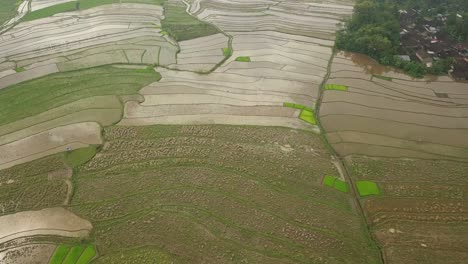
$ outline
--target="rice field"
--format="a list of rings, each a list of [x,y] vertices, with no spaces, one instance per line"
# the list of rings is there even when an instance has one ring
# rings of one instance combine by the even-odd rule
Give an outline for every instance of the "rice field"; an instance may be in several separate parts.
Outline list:
[[[441,77],[437,80],[412,79],[403,75],[381,67],[369,60],[362,64],[362,58],[357,55],[347,55],[340,53],[333,60],[330,77],[327,81],[328,85],[337,85],[346,86],[348,90],[325,89],[320,110],[320,119],[328,140],[333,147],[341,156],[364,155],[378,157],[433,159],[464,161],[468,160],[468,143],[466,139],[468,134],[468,87],[466,83],[456,83],[446,77]],[[374,74],[391,78],[376,78]]]
[[[118,126],[106,128],[104,132],[106,144],[96,157],[84,165],[77,168],[75,176],[76,188],[71,207],[72,212],[92,221],[96,244],[99,251],[98,263],[130,262],[134,258],[145,264],[152,258],[161,263],[198,263],[215,261],[219,263],[305,263],[318,262],[339,263],[347,261],[353,263],[375,263],[379,261],[377,252],[369,238],[358,214],[353,209],[353,201],[349,194],[322,187],[322,175],[335,175],[339,173],[329,159],[329,154],[318,136],[310,132],[285,128],[276,128],[233,126],[160,126],[131,127]]]
[[[386,263],[464,263],[468,255],[468,251],[465,246],[468,242],[467,213],[467,200],[468,181],[466,177],[468,166],[466,162],[460,162],[437,160],[404,159],[386,158],[373,158],[358,156],[348,156],[345,161],[353,179],[359,184],[363,182],[374,182],[380,190],[380,194],[362,197],[361,202],[371,229],[382,251]]]
[[[460,263],[468,257],[466,220],[467,126],[468,86],[445,78],[416,80],[381,66],[362,56],[333,51],[335,32],[352,13],[354,2],[342,0],[318,1],[244,0],[80,0],[80,9],[72,0],[33,0],[15,6],[17,15],[0,29],[0,263],[244,263]],[[7,6],[0,8],[0,21],[6,17]]]

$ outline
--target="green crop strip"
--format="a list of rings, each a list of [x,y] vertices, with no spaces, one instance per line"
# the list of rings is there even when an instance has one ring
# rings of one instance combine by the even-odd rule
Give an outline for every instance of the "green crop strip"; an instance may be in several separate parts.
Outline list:
[[[67,255],[70,250],[70,247],[65,245],[59,245],[56,249],[51,259],[50,258],[49,264],[61,264]]]
[[[153,82],[157,81],[161,78],[160,74],[154,71],[147,71],[139,72],[133,69],[122,69],[109,66],[88,69],[48,75],[48,76],[14,85],[0,91],[0,126],[28,117],[30,117],[60,106],[74,102],[78,100],[95,96],[108,95],[128,95],[135,94],[143,87]]]
[[[348,87],[344,85],[332,84],[326,84],[325,87],[326,90],[330,90],[347,91],[348,89]]]
[[[226,57],[227,57],[231,56],[233,52],[231,48],[223,48],[222,51],[223,51],[223,55]]]
[[[238,57],[234,60],[236,61],[241,62],[251,62],[251,61],[250,57],[246,56],[240,56],[242,57]]]
[[[315,112],[312,108],[304,106],[304,105],[286,102],[285,103],[284,101],[283,106],[293,108],[302,110],[299,116],[300,119],[313,125],[316,125],[317,123],[315,117]]]
[[[15,68],[16,73],[17,72],[21,72],[25,71],[25,68],[23,67],[19,67]]]
[[[371,181],[357,181],[356,184],[359,194],[361,197],[380,194],[380,192],[378,187],[376,183]]]
[[[324,178],[323,183],[324,185],[335,189],[345,193],[349,191],[347,183],[333,176],[327,175]]]

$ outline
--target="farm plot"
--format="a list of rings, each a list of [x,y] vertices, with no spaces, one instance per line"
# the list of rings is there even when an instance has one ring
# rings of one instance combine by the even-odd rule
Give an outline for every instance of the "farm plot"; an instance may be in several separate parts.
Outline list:
[[[63,13],[47,18],[21,23],[0,36],[0,89],[14,84],[60,71],[67,71],[104,65],[120,63],[127,64],[147,64],[170,65],[176,62],[177,45],[171,42],[161,34],[160,21],[163,14],[162,7],[153,5],[133,4],[122,4],[120,5],[107,5],[81,11]],[[17,68],[25,69],[19,73],[13,70]]]
[[[296,103],[314,108],[320,85],[326,75],[328,63],[332,54],[333,36],[338,20],[350,14],[352,8],[348,5],[324,5],[309,1],[292,4],[275,1],[237,1],[233,2],[201,1],[191,1],[187,8],[191,14],[222,29],[231,40],[230,45],[223,49],[224,37],[220,34],[204,38],[211,42],[214,38],[219,45],[208,45],[209,52],[195,48],[200,56],[186,61],[187,56],[181,41],[181,52],[173,69],[190,69],[192,65],[185,62],[211,62],[208,68],[212,68],[213,64],[223,61],[214,71],[207,75],[158,69],[162,75],[161,81],[145,88],[140,92],[145,98],[144,103],[129,102],[125,108],[125,113],[121,125],[177,124],[220,124],[282,126],[318,131],[318,127],[309,121],[305,122],[299,118],[300,111],[282,107],[284,102]],[[324,16],[330,16],[332,21],[314,25],[314,12],[303,12],[317,9],[328,10]],[[262,21],[265,17],[273,26],[262,27]],[[201,43],[199,38],[188,43]],[[211,61],[213,51],[218,55]],[[312,120],[314,116],[309,116],[304,120]],[[182,1],[170,1],[180,5]],[[221,57],[222,50],[227,60]]]
[[[375,181],[381,190],[381,195],[360,198],[372,231],[381,247],[386,263],[442,263],[464,263],[468,257],[468,230],[467,226],[468,208],[466,201],[468,197],[468,181],[467,176],[468,164],[449,161],[435,161],[411,159],[377,158],[369,158],[357,156],[348,156],[345,161],[354,180]]]
[[[223,52],[223,48],[228,48],[228,44],[229,38],[220,33],[209,36],[179,42],[180,51],[177,55],[177,64],[167,66],[171,69],[198,72],[209,72],[213,69],[225,59]]]
[[[130,99],[136,100],[128,97],[136,94],[140,88],[160,78],[154,70],[128,69],[117,68],[106,66],[91,69],[55,74],[9,87],[0,91],[0,150],[17,148],[18,155],[7,152],[3,155],[12,155],[8,158],[2,156],[0,164],[7,163],[0,165],[3,169],[5,164],[18,164],[12,160],[22,161],[25,155],[34,158],[47,154],[56,153],[45,150],[51,148],[48,133],[58,127],[74,127],[74,124],[90,122],[96,122],[103,126],[112,125],[120,120],[123,112],[123,102]],[[70,142],[61,142],[65,144],[74,142],[75,147],[87,146],[75,142],[78,138],[73,139],[69,138]],[[41,147],[34,145],[37,140],[45,140]],[[20,151],[18,143],[27,148]],[[96,137],[100,134],[100,129],[95,129]],[[65,150],[57,145],[59,152]],[[45,152],[39,155],[36,151],[40,150]],[[34,151],[37,155],[30,156]],[[96,140],[87,143],[92,144]],[[29,146],[23,144],[34,144]]]
[[[79,217],[67,210],[59,207],[57,208],[48,208],[36,211],[26,211],[0,217],[0,244],[18,238],[39,235],[53,235],[69,237],[86,237],[92,228],[92,226],[90,222]]]
[[[239,124],[274,126],[282,126],[312,130],[314,128],[298,118],[300,110],[284,107],[282,102],[291,101],[298,102],[297,98],[311,98],[306,94],[310,89],[305,83],[295,82],[287,80],[278,80],[216,72],[206,75],[202,75],[195,73],[174,71],[158,69],[162,76],[161,80],[146,87],[139,92],[145,97],[144,103],[128,102],[125,107],[124,116],[119,125],[128,125],[171,124]],[[290,95],[295,92],[295,97]]]
[[[42,9],[52,6],[61,4],[69,2],[77,2],[74,0],[32,0],[31,3],[31,12],[33,12]],[[70,5],[72,4],[68,5],[72,8],[76,8],[76,5]]]
[[[88,163],[76,169],[75,181],[77,185],[70,210],[92,221],[97,248],[100,254],[97,263],[123,262],[137,259],[141,263],[149,262],[149,258],[159,263],[183,262],[250,263],[298,263],[323,262],[378,263],[378,252],[366,234],[361,219],[355,211],[348,194],[332,190],[325,190],[322,185],[322,175],[334,175],[338,173],[319,137],[310,132],[281,128],[220,126],[159,126],[141,127],[112,126],[105,130],[106,143],[100,153]]]
[[[0,263],[9,264],[15,264],[38,263],[47,263],[50,257],[54,251],[55,246],[51,244],[45,244],[33,243],[13,248],[7,249],[3,251],[0,250]]]
[[[53,154],[65,151],[69,149],[74,149],[83,148],[95,144],[102,144],[101,134],[100,136],[101,126],[94,122],[86,122],[84,123],[79,123],[58,127],[0,146],[0,169],[4,169],[19,164]]]
[[[425,80],[413,80],[398,73],[374,71],[373,67],[362,66],[354,63],[352,58],[339,53],[334,59],[328,84],[348,86],[346,90],[325,90],[320,110],[320,119],[327,136],[328,140],[341,156],[357,154],[382,157],[406,157],[411,158],[434,159],[468,160],[468,141],[466,140],[468,133],[468,83],[458,83],[444,79],[431,81]]]
[[[312,37],[327,40],[333,40],[337,25],[341,22],[343,18],[351,15],[353,7],[351,1],[332,1],[325,3],[318,1],[294,1],[266,0],[244,1],[230,1],[214,0],[200,1],[194,0],[189,11],[200,19],[213,24],[225,31],[236,32],[272,31]]]
[[[67,181],[71,180],[72,172],[66,165],[61,154],[56,154],[24,164],[19,165],[6,169],[0,170],[0,215],[12,214],[18,212],[28,210],[36,210],[51,207],[61,206],[66,204],[68,196],[70,196],[72,191],[69,187]]]

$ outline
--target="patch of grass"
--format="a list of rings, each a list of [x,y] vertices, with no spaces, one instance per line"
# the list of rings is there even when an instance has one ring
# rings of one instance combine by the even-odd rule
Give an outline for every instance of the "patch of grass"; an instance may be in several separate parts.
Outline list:
[[[310,111],[313,112],[314,110],[312,108],[299,104],[292,103],[288,102],[284,102],[283,105],[285,107],[289,107],[297,109]]]
[[[325,89],[328,90],[332,90],[347,91],[348,87],[344,85],[332,84],[326,84]]]
[[[316,121],[314,112],[309,110],[304,110],[306,109],[302,110],[299,116],[300,119],[309,123],[313,125],[316,125]]]
[[[378,187],[376,183],[371,181],[357,181],[356,184],[359,194],[362,197],[372,195],[378,195],[380,192]]]
[[[126,95],[135,94],[143,87],[162,78],[157,72],[138,72],[133,69],[125,69],[106,66],[88,69],[61,73],[52,74],[45,77],[25,82],[11,86],[5,89],[0,90],[0,126],[28,117],[30,117],[54,108],[82,99],[94,96],[107,95]]]
[[[43,18],[49,17],[59,13],[68,12],[77,10],[77,1],[72,1],[74,2],[69,2],[55,5],[38,10],[28,13],[23,19],[24,21],[28,21]],[[123,1],[117,0],[80,0],[79,10],[83,10],[103,5],[106,5],[116,3],[140,3],[149,4],[162,5],[168,0],[121,0]]]
[[[60,245],[55,249],[54,253],[49,262],[49,264],[61,264],[69,252],[70,251],[70,247],[65,245]]]
[[[80,246],[75,246],[71,248],[71,249],[62,263],[63,264],[75,264],[80,257],[84,250],[84,246],[78,245]]]
[[[241,62],[251,62],[251,61],[250,57],[246,56],[240,56],[242,57],[238,57],[234,60],[236,61]]]
[[[67,164],[73,168],[75,168],[85,163],[93,158],[97,151],[95,146],[89,146],[89,147],[73,150],[64,153],[64,159]]]
[[[342,192],[348,192],[348,184],[345,182],[333,176],[328,175],[324,177],[323,185],[333,188]]]
[[[157,76],[157,80],[158,82],[161,78],[161,77],[160,73],[155,71],[154,65],[150,65],[145,68],[143,69],[136,69],[135,71],[138,73],[143,73],[156,74]]]
[[[231,48],[227,47],[222,49],[223,53],[224,56],[227,57],[231,56],[233,52],[233,50]]]
[[[324,178],[324,182],[323,180],[324,185],[331,187],[333,187],[336,179],[336,177],[327,175]]]
[[[92,245],[88,245],[81,255],[76,264],[88,264],[96,255],[96,251],[95,246],[91,244]]]
[[[373,77],[384,80],[388,81],[392,81],[393,79],[393,78],[385,76],[377,75],[373,75]]]
[[[21,2],[19,2],[16,0],[1,0],[0,3],[0,25],[1,25],[6,22],[10,19],[14,17],[16,15],[17,9],[18,7]]]
[[[17,72],[21,72],[25,71],[25,68],[23,67],[19,67],[15,68],[16,73]]]
[[[162,29],[168,33],[172,37],[177,41],[189,40],[200,37],[216,34],[221,32],[217,28],[210,24],[202,21],[188,14],[185,9],[185,6],[179,6],[168,4],[164,5],[165,13],[165,18],[161,22]]]
[[[348,184],[345,182],[339,179],[335,179],[337,180],[334,183],[334,187],[335,189],[340,191],[343,192],[347,193],[348,191]]]

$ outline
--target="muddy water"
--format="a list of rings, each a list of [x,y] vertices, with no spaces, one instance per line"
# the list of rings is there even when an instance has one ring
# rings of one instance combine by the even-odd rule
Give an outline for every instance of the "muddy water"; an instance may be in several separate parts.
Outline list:
[[[349,52],[339,52],[338,55],[342,57],[346,58],[352,61],[356,65],[362,68],[366,73],[376,75],[380,75],[392,77],[396,78],[409,79],[414,79],[404,74],[404,73],[396,68],[385,66],[380,64],[375,60],[368,56],[361,54]],[[438,81],[440,77],[431,75],[427,75],[422,79],[418,79],[422,81],[431,82]]]

